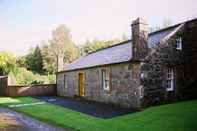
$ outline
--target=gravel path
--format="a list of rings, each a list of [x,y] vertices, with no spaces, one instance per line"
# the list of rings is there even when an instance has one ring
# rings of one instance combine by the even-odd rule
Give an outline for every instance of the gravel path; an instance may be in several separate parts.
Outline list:
[[[66,130],[58,127],[55,127],[39,121],[24,115],[20,113],[18,113],[9,109],[1,108],[0,109],[0,131],[64,131]]]

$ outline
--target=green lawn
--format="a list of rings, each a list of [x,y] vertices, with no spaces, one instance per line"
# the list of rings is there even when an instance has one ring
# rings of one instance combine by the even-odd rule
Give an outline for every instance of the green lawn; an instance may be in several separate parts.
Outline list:
[[[20,107],[15,107],[11,109],[28,115],[33,117],[51,124],[57,125],[67,129],[70,129],[84,131],[197,131],[197,100],[192,101],[182,102],[178,103],[154,107],[149,108],[143,111],[127,115],[117,117],[110,119],[101,119],[97,118],[81,113],[48,103],[40,105],[35,105]],[[27,103],[31,103],[37,101],[39,101],[30,97],[20,97],[16,98],[4,97],[0,97],[0,106],[8,107],[9,105]]]

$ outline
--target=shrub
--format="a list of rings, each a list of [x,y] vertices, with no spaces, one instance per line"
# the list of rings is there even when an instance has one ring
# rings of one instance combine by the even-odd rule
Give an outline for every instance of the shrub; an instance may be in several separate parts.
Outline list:
[[[2,51],[1,53],[0,51],[0,75],[7,75],[11,70],[12,72],[13,68],[15,68],[16,61],[16,57],[12,54],[11,53]]]
[[[29,71],[25,68],[21,67],[15,67],[17,68],[13,68],[15,69],[9,73],[9,84],[14,85],[12,84],[16,85],[14,84],[21,85],[28,85],[43,84],[50,84],[55,83],[55,75],[44,75],[34,74],[33,72]]]

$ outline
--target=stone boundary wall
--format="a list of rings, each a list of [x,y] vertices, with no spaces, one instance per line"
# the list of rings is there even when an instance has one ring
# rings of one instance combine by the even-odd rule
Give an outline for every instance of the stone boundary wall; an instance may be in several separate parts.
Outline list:
[[[7,96],[15,97],[18,96],[52,96],[56,95],[56,84],[44,84],[40,85],[37,85],[27,86],[11,85],[7,86],[6,95]]]

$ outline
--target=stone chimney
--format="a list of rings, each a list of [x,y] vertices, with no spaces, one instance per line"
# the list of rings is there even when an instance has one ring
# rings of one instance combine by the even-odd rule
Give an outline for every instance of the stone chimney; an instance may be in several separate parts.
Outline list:
[[[148,25],[146,21],[141,18],[137,18],[137,19],[133,21],[131,27],[132,25],[132,53],[133,59],[141,59],[145,58],[148,52]]]
[[[58,72],[64,70],[64,56],[62,55],[58,55],[57,58],[57,70]]]

